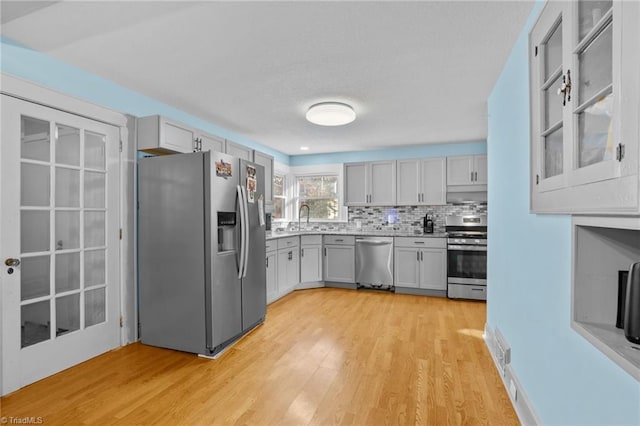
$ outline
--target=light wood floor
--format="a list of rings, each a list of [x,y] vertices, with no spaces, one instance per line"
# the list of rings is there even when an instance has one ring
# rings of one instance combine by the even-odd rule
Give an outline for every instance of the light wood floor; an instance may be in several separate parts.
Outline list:
[[[333,424],[410,424],[433,425],[458,424],[518,424],[517,419],[482,338],[485,316],[484,303],[338,289],[315,289],[295,292],[268,307],[267,322],[216,360],[202,359],[190,354],[151,347],[136,343],[105,354],[4,397],[0,402],[2,416],[41,416],[46,424],[211,424],[215,423],[316,425]]]

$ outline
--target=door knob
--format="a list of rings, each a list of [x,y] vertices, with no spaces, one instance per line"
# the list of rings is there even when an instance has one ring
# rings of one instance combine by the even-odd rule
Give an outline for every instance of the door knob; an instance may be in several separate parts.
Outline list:
[[[11,267],[18,266],[20,263],[20,259],[12,258],[7,258],[5,261],[5,265]]]

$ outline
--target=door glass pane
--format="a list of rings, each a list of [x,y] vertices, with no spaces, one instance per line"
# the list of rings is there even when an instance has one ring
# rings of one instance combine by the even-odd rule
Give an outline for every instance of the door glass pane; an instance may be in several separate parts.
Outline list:
[[[44,301],[22,306],[21,309],[21,347],[23,348],[50,339],[50,301]]]
[[[544,90],[545,121],[544,131],[562,120],[562,98],[556,94],[562,83],[562,76],[560,75],[548,89]]]
[[[106,175],[103,173],[89,172],[85,172],[84,193],[85,197],[84,202],[84,206],[88,208],[105,208],[105,179]]]
[[[56,250],[74,249],[79,248],[80,236],[80,222],[79,224],[80,217],[79,212],[61,211],[57,211],[55,214],[55,232]]]
[[[56,294],[80,288],[80,252],[72,253],[59,254],[55,256],[55,284]]]
[[[85,265],[84,269],[85,273],[85,287],[103,284],[105,283],[105,250],[96,250],[94,251],[86,251],[84,256],[85,260]]]
[[[55,299],[56,307],[56,336],[58,336],[80,329],[80,293],[70,295],[61,297]]]
[[[72,127],[62,125],[58,125],[56,129],[57,134],[56,147],[56,162],[62,164],[78,166],[80,165],[80,130]]]
[[[55,183],[56,190],[55,194],[56,204],[55,202],[56,207],[80,207],[80,172],[77,170],[56,167],[56,185]]]
[[[612,115],[613,99],[613,95],[610,94],[600,101],[589,107],[582,113],[578,115],[579,145],[579,167],[584,167],[593,164],[612,159],[614,150],[613,135],[613,119]]]
[[[50,249],[50,224],[49,211],[21,211],[21,253],[25,253],[47,251]]]
[[[101,134],[85,131],[85,167],[88,168],[100,170],[105,170],[105,143],[106,137]]]
[[[49,122],[29,117],[21,116],[21,157],[24,159],[30,159],[50,162],[50,126]]]
[[[587,33],[595,26],[612,6],[612,0],[604,1],[597,1],[591,0],[589,1],[578,1],[579,13],[579,40],[582,40]]]
[[[106,320],[105,309],[106,302],[105,293],[105,287],[97,289],[91,290],[85,292],[85,327],[89,327],[89,326],[104,322]]]
[[[105,212],[85,212],[85,248],[104,246],[105,244]]]
[[[558,175],[563,173],[563,130],[562,127],[545,137],[544,146],[544,178],[547,178]]]
[[[554,71],[561,67],[562,63],[562,22],[551,32],[551,34],[545,45],[545,59],[544,80],[546,81]]]
[[[586,49],[579,54],[579,103],[581,104],[612,83],[612,25],[610,24]]]
[[[21,163],[21,206],[50,206],[50,167],[25,163]]]
[[[50,255],[33,257],[21,259],[21,301],[43,296],[49,295],[50,291]]]

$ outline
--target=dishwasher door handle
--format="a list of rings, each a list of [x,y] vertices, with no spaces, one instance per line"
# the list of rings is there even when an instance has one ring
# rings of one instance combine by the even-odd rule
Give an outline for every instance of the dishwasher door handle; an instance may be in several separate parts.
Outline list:
[[[356,244],[375,245],[390,245],[393,243],[389,241],[373,240],[356,240]]]

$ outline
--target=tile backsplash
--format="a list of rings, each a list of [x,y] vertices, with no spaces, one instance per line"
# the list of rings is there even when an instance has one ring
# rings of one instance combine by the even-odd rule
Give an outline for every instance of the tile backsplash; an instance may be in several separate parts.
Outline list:
[[[307,224],[303,222],[302,229],[309,228],[327,230],[346,230],[355,229],[359,221],[362,230],[371,230],[389,228],[410,232],[414,230],[422,229],[424,215],[429,214],[433,215],[434,225],[434,233],[445,232],[445,217],[449,215],[472,214],[487,214],[487,202],[462,202],[458,203],[450,203],[446,205],[430,206],[386,206],[364,207],[348,207],[348,223],[342,222],[315,222]],[[297,222],[289,222],[289,228],[297,228]]]

